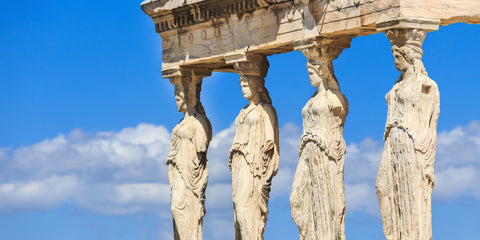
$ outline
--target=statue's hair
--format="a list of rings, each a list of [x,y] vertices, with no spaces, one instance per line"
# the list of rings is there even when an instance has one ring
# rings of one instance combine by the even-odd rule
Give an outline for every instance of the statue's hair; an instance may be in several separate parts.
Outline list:
[[[175,91],[182,92],[184,93],[184,99],[187,105],[187,109],[194,108],[199,113],[205,115],[205,111],[200,101],[200,96],[202,81],[201,79],[190,78],[182,79],[180,78],[172,82],[175,84]],[[194,104],[194,106],[190,105]]]
[[[313,69],[315,73],[323,79],[327,80],[326,84],[323,85],[328,89],[335,90],[340,90],[339,84],[337,79],[333,72],[333,65],[331,61],[331,60],[326,59],[325,61],[319,64],[317,63],[313,63],[309,61],[307,63],[307,68]],[[321,71],[320,69],[324,64],[328,64],[327,69],[328,67],[328,71],[326,72]]]
[[[200,79],[200,82],[196,84],[196,96],[195,94],[196,100],[196,104],[195,109],[196,107],[197,112],[203,115],[206,115],[206,113],[202,104],[200,100],[200,96],[201,90],[202,82]]]
[[[248,83],[248,85],[258,93],[260,97],[262,103],[268,104],[272,105],[272,101],[269,95],[268,91],[265,86],[265,81],[263,77],[253,76],[243,76],[240,78],[240,82],[244,81]]]
[[[396,52],[395,51],[399,53],[404,57],[406,61],[414,67],[414,73],[419,77],[421,74],[428,75],[428,74],[421,59],[423,53],[422,49],[415,45],[411,44],[406,44],[405,46],[399,47],[395,45],[392,48],[392,52]]]

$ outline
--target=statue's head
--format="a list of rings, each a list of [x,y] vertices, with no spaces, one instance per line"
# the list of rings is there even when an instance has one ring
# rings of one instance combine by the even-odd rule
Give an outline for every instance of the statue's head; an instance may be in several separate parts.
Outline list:
[[[315,87],[323,86],[322,88],[334,90],[334,89],[339,90],[338,82],[334,74],[332,59],[328,58],[312,58],[307,61],[307,69],[309,76],[311,85]]]
[[[330,63],[327,61],[323,62],[313,61],[308,61],[307,64],[307,69],[310,79],[311,85],[317,87],[322,83],[326,84],[328,81],[333,79],[332,74],[332,69],[330,69]]]
[[[392,54],[393,52],[395,66],[397,69],[398,70],[403,72],[407,70],[409,66],[413,64],[413,59],[410,58],[409,54],[407,54],[405,50],[409,51],[407,50],[409,49],[403,49],[396,46],[393,46],[392,49]]]
[[[184,90],[183,89],[181,90],[177,88],[175,88],[175,98],[177,109],[179,112],[183,112],[187,111],[188,107],[187,106],[187,100],[185,95],[186,95]]]
[[[175,88],[175,99],[178,112],[185,112],[196,107],[198,100],[197,94],[198,96],[197,90],[198,86],[197,82],[193,79],[188,77],[176,77],[170,81],[174,84]]]
[[[241,75],[240,80],[240,84],[244,98],[251,100],[257,97],[258,96],[260,101],[263,103],[267,104],[271,104],[272,102],[267,89],[265,87],[265,82],[264,78],[259,76]]]
[[[396,69],[403,72],[407,70],[408,68],[409,67],[414,65],[414,62],[417,58],[417,60],[421,60],[423,52],[421,48],[415,45],[406,43],[408,44],[405,45],[400,47],[395,45],[392,47],[392,51],[394,58]]]
[[[249,99],[249,100],[255,97],[261,93],[264,89],[264,80],[262,77],[248,76],[242,76],[240,79],[240,83],[242,91],[244,98]]]
[[[417,29],[395,29],[393,30],[388,30],[386,33],[387,37],[389,38],[392,45],[392,51],[395,61],[395,65],[398,70],[404,72],[411,66],[415,65],[415,62],[419,62],[416,60],[421,60],[423,54],[422,45],[424,39],[426,35],[425,32]]]

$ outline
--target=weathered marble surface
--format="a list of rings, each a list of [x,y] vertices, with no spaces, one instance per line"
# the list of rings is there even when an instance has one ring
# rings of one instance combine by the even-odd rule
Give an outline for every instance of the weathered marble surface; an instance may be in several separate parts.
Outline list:
[[[440,97],[437,85],[433,80],[429,78],[421,59],[423,52],[421,46],[427,32],[419,29],[403,29],[401,30],[390,30],[386,32],[393,46],[392,50],[395,60],[395,66],[402,73],[390,92],[386,96],[388,111],[384,137],[385,145],[380,163],[376,186],[382,216],[384,233],[387,240],[408,240],[412,239],[425,240],[432,240],[431,215],[431,195],[435,181],[434,174],[434,164],[437,134],[436,130],[440,109]]]
[[[290,200],[292,218],[299,228],[300,240],[338,240],[345,239],[344,229],[345,211],[344,166],[344,156],[346,149],[346,144],[343,138],[343,129],[348,111],[348,103],[346,97],[342,94],[337,80],[334,74],[332,60],[337,58],[342,49],[335,45],[336,41],[324,41],[320,46],[303,49],[303,53],[308,58],[307,67],[310,78],[311,85],[317,88],[317,92],[310,99],[302,110],[303,120],[303,133],[300,143],[300,157],[294,178]]]
[[[183,1],[179,0],[149,0],[142,3],[142,9],[153,19],[157,31],[162,38],[163,58],[163,70],[167,71],[180,65],[206,67],[221,71],[233,71],[232,66],[225,63],[224,56],[245,52],[269,55],[292,51],[294,42],[310,38],[346,35],[355,36],[374,34],[386,28],[436,28],[440,25],[445,25],[459,22],[480,23],[480,1],[476,0],[317,0],[310,1],[306,0],[202,0]]]
[[[175,98],[178,110],[184,113],[184,117],[176,127],[172,130],[171,145],[171,149],[166,162],[168,166],[168,175],[170,184],[172,204],[171,207],[173,217],[174,235],[175,240],[202,240],[202,228],[203,218],[206,212],[205,207],[205,194],[208,178],[208,165],[206,154],[212,135],[211,125],[200,102],[199,97],[201,85],[201,78],[197,77],[180,77],[170,79],[175,86]]]
[[[235,121],[235,136],[230,152],[228,165],[232,173],[233,200],[235,224],[235,240],[262,240],[268,213],[268,205],[269,195],[272,178],[278,172],[279,148],[278,122],[276,112],[273,106],[267,90],[264,85],[264,79],[268,65],[265,58],[261,57],[259,62],[235,63],[235,67],[241,76],[240,83],[243,95],[249,102],[240,112]],[[259,71],[251,71],[256,69]]]
[[[271,181],[278,169],[278,126],[276,114],[263,82],[268,68],[265,56],[303,49],[308,59],[312,84],[318,87],[318,92],[304,107],[304,134],[300,149],[300,159],[291,196],[292,216],[299,228],[301,239],[344,239],[344,223],[345,201],[343,186],[343,166],[344,144],[342,132],[349,106],[334,77],[331,62],[347,46],[338,39],[350,39],[357,36],[386,32],[392,43],[396,68],[403,73],[386,97],[389,108],[385,130],[385,144],[376,184],[386,239],[431,239],[431,194],[434,184],[433,164],[435,155],[436,127],[439,111],[439,95],[437,85],[428,76],[421,60],[425,32],[437,30],[441,26],[459,22],[480,24],[480,0],[211,0],[148,0],[142,3],[142,10],[152,18],[162,41],[162,75],[175,81],[179,80],[185,86],[214,71],[237,72],[241,77],[242,90],[249,103],[236,119],[236,135],[229,158],[229,165],[232,171],[236,239],[262,239],[268,212],[267,208]],[[179,107],[186,117],[173,132],[171,157],[169,157],[169,175],[172,185],[172,211],[174,215],[176,239],[199,239],[204,211],[204,194],[207,174],[205,152],[211,137],[211,127],[203,111],[197,109],[197,114]],[[200,139],[184,145],[185,139]],[[319,85],[314,80],[318,77],[323,78]],[[192,168],[186,158],[197,164]],[[182,96],[178,93],[180,105]],[[188,211],[183,206],[192,207]]]

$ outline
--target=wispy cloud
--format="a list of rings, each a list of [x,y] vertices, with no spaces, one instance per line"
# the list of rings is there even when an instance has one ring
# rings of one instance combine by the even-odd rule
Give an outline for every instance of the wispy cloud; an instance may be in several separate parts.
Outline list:
[[[143,211],[160,211],[163,205],[169,204],[169,188],[164,161],[168,153],[170,141],[170,134],[164,127],[147,124],[141,124],[134,128],[126,128],[119,132],[100,132],[91,137],[77,128],[67,135],[60,135],[52,139],[48,139],[30,146],[22,147],[5,154],[0,155],[1,174],[2,178],[0,185],[0,211],[9,212],[52,208],[66,202],[73,202],[85,209],[106,214],[122,214]]]
[[[91,135],[77,129],[66,135],[61,134],[54,138],[16,149],[0,148],[0,212],[18,212],[54,208],[65,203],[73,203],[81,208],[102,214],[123,214],[145,212],[156,212],[166,220],[162,229],[171,229],[170,193],[165,162],[170,146],[170,133],[165,127],[148,124],[140,124],[135,127],[126,128],[118,132],[101,132]],[[451,201],[465,194],[480,200],[480,128],[480,122],[474,121],[466,126],[460,126],[450,131],[445,131],[438,134],[436,169],[437,183],[433,192],[434,201]],[[206,195],[207,214],[204,220],[204,235],[210,239],[228,239],[232,237],[233,227],[233,212],[231,194],[231,175],[227,166],[228,154],[234,135],[234,125],[215,134],[208,152],[209,166],[209,182]],[[379,216],[378,203],[374,187],[379,163],[384,143],[367,137],[361,142],[348,144],[345,166],[346,200],[348,213],[365,212],[373,216]],[[301,127],[289,122],[280,129],[280,162],[279,171],[272,184],[271,202],[288,200],[298,159],[298,144],[302,131]],[[161,232],[165,238],[170,238],[172,234]]]
[[[432,201],[437,202],[442,202],[454,200],[462,196],[471,196],[480,201],[480,121],[473,121],[466,126],[459,126],[449,131],[443,131],[438,134],[435,170],[436,184],[433,193]],[[361,143],[353,143],[348,146],[345,163],[346,194],[347,206],[347,211],[350,213],[358,211],[365,211],[375,216],[379,216],[378,203],[374,187],[380,159],[383,148],[383,142],[377,141],[366,137]]]
[[[433,192],[433,200],[443,202],[453,200],[462,195],[472,196],[480,201],[480,122],[474,120],[466,126],[459,126],[450,131],[444,131],[438,134],[436,165],[436,185]]]

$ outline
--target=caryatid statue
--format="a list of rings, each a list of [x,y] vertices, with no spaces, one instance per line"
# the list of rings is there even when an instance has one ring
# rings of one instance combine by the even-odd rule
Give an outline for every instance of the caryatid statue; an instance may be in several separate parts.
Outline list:
[[[171,145],[171,149],[166,162],[168,166],[168,174],[171,192],[171,208],[173,217],[174,235],[175,240],[202,240],[202,228],[203,218],[206,212],[205,207],[205,192],[208,178],[207,159],[207,151],[209,143],[212,137],[212,132],[211,125],[206,115],[199,98],[201,88],[202,78],[197,76],[179,76],[170,78],[171,82],[175,85],[175,98],[178,111],[184,113],[184,117],[176,127],[172,130]]]
[[[390,39],[396,68],[402,73],[389,93],[385,94],[388,110],[384,136],[385,144],[378,172],[376,187],[383,223],[383,230],[387,240],[432,240],[431,217],[431,195],[435,181],[434,174],[434,163],[437,137],[436,128],[439,115],[440,97],[437,85],[433,80],[429,78],[421,59],[423,54],[422,44],[427,32],[420,29],[396,29],[387,31],[386,35]]]
[[[301,138],[299,153],[300,158],[294,178],[290,200],[292,218],[299,228],[300,240],[340,240],[345,239],[344,229],[345,207],[344,172],[344,155],[346,151],[346,144],[343,138],[343,129],[348,111],[348,103],[346,98],[342,93],[334,73],[332,61],[337,58],[343,49],[349,47],[350,39],[335,39],[321,38],[302,50],[308,60],[307,68],[311,83],[317,90],[302,110],[303,122],[303,134]]]
[[[267,219],[269,194],[272,178],[278,172],[279,149],[279,137],[277,116],[267,90],[264,85],[264,78],[269,65],[264,56],[256,56],[252,61],[236,63],[233,65],[240,76],[240,84],[244,98],[248,99],[248,103],[240,112],[235,121],[235,135],[229,158],[229,167],[232,173],[233,199],[235,226],[235,240],[262,240]]]

